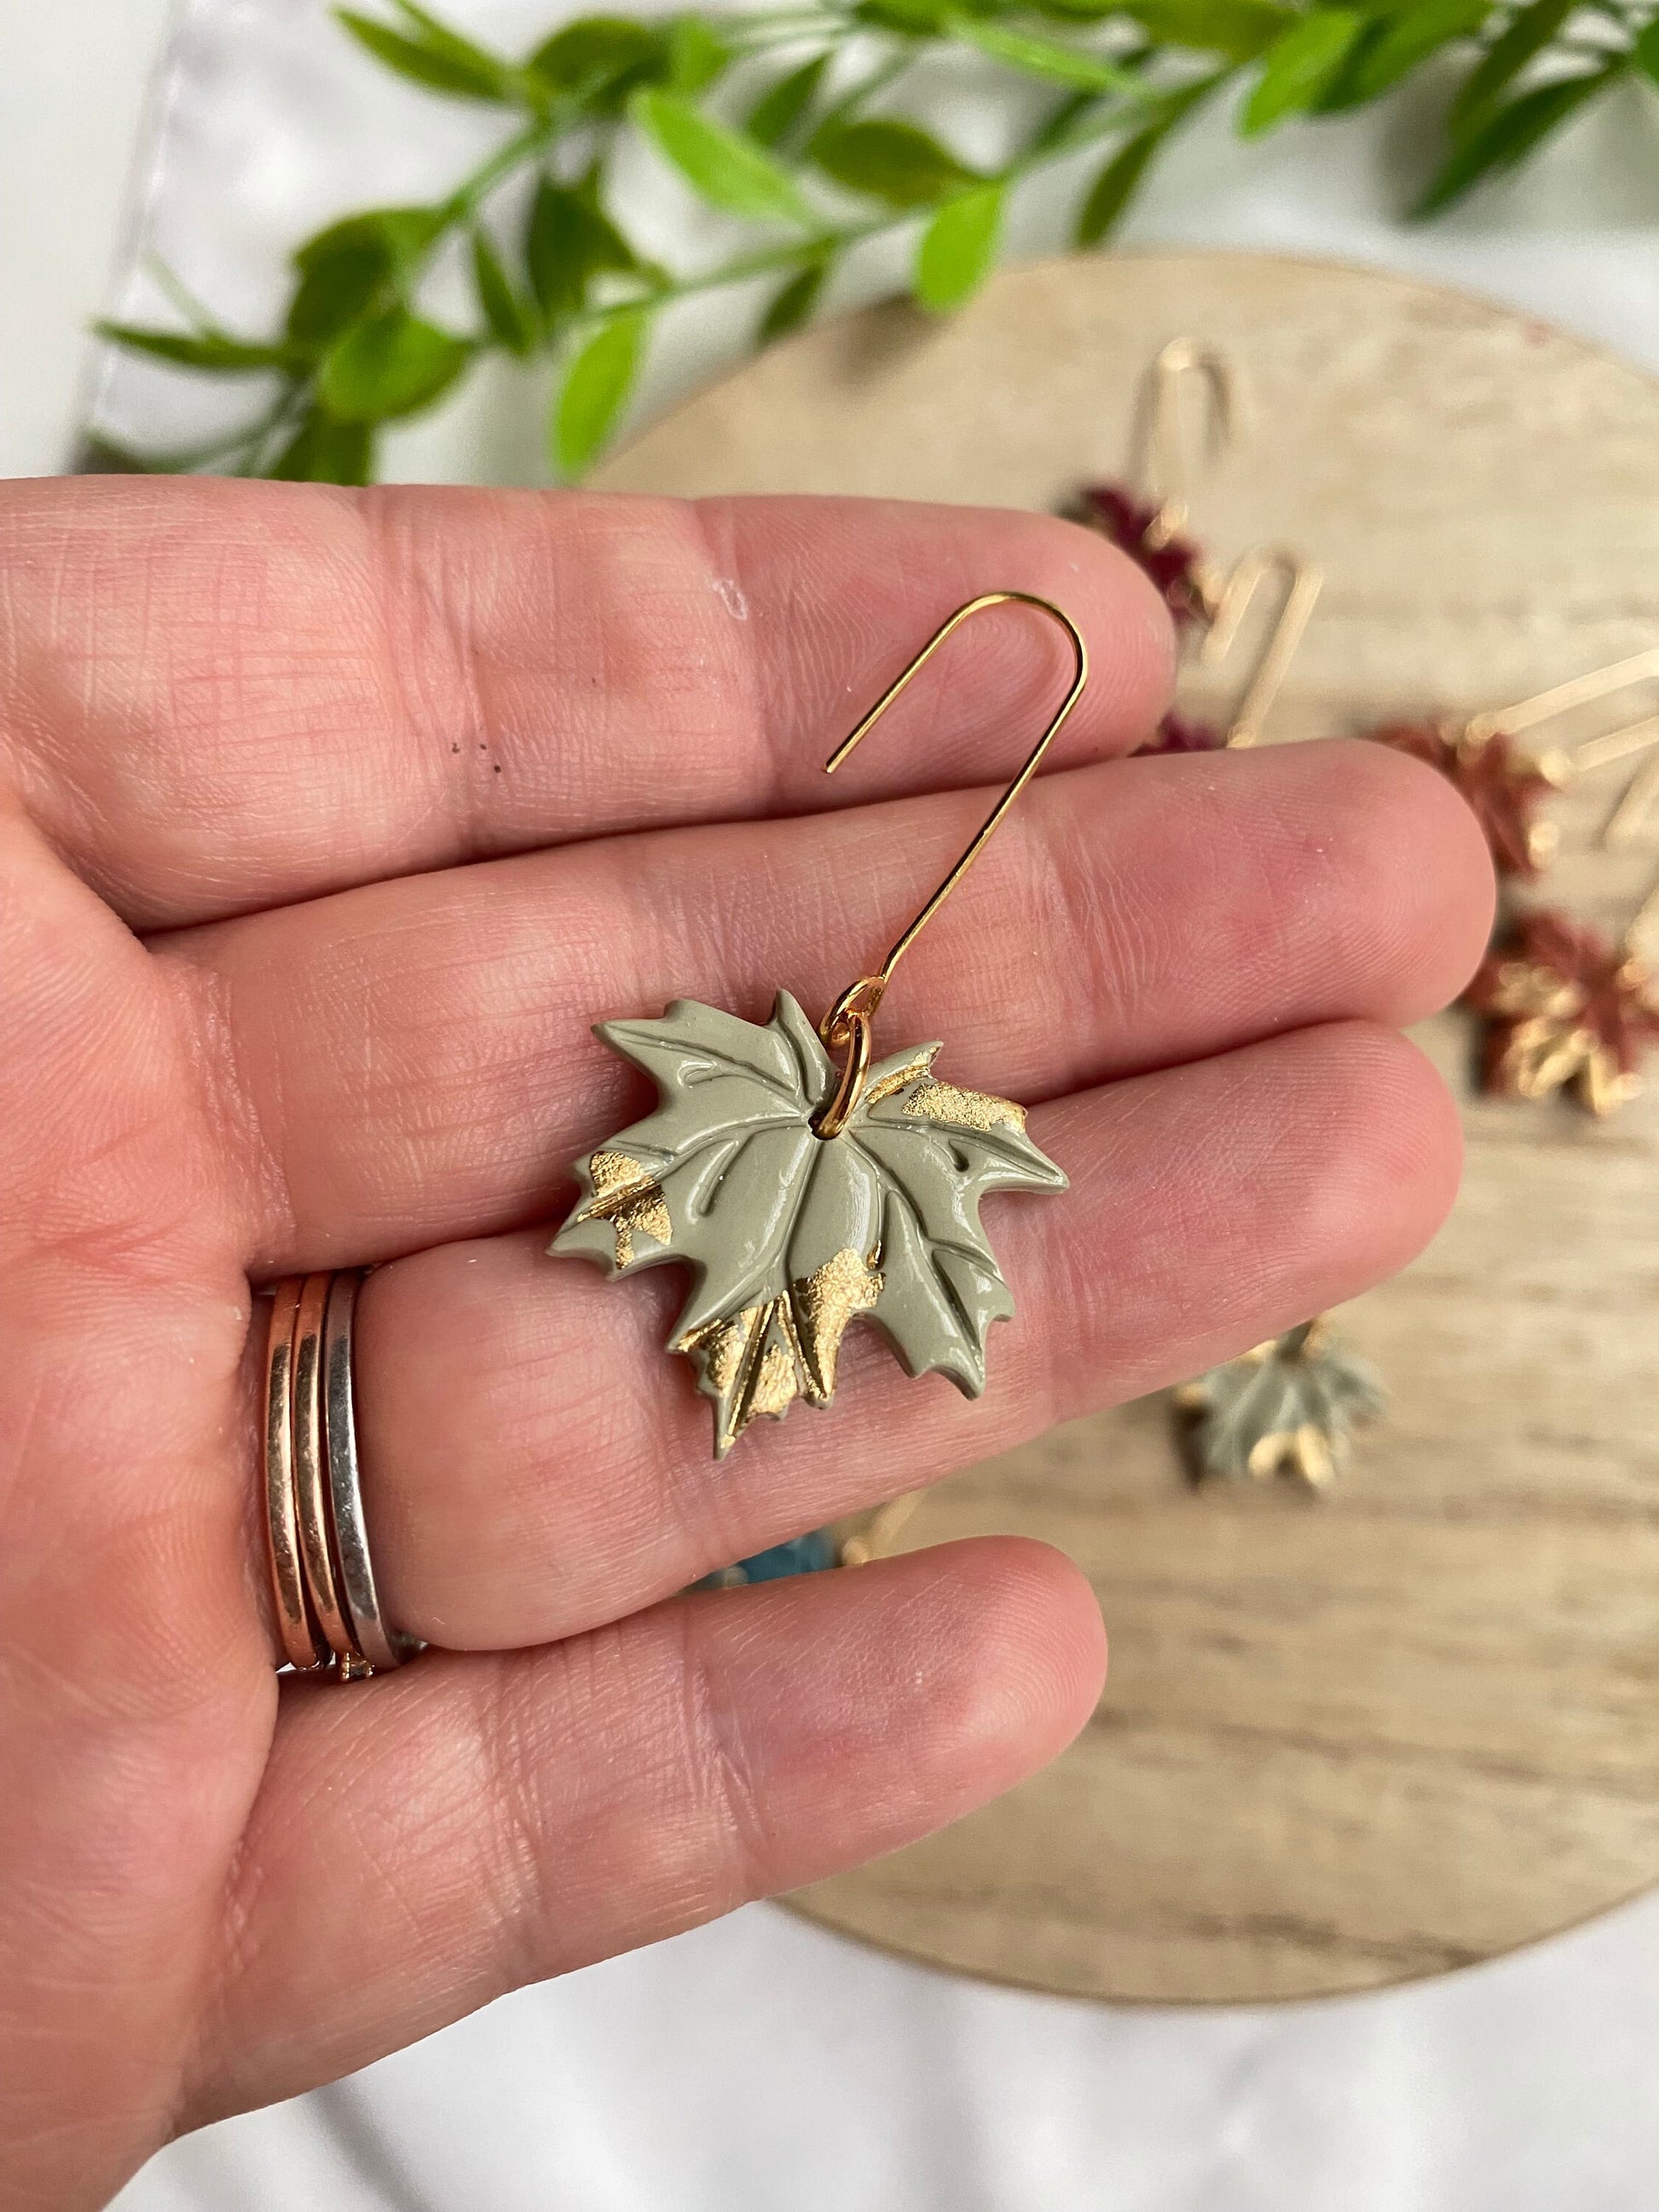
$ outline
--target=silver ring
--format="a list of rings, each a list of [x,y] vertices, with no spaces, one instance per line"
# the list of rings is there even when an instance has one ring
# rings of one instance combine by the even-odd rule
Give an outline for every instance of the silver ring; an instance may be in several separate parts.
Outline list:
[[[353,1322],[363,1270],[337,1272],[329,1285],[323,1330],[323,1405],[331,1511],[341,1604],[356,1646],[374,1673],[396,1668],[424,1647],[417,1641],[390,1628],[382,1614],[376,1590],[365,1529],[356,1429],[352,1361]]]

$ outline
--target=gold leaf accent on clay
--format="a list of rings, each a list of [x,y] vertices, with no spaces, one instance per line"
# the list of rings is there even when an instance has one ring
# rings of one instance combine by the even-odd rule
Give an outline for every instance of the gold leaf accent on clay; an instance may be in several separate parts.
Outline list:
[[[868,1085],[860,1103],[866,1113],[875,1104],[928,1073],[939,1048],[936,1043],[922,1048],[907,1063]]]
[[[936,1080],[924,1083],[904,1102],[901,1110],[906,1116],[957,1125],[985,1132],[1003,1126],[1022,1134],[1025,1130],[1026,1109],[1014,1103],[994,1096],[969,1091]]]
[[[780,1418],[797,1396],[796,1365],[787,1352],[775,1342],[767,1347],[749,1393],[744,1421],[760,1416]]]
[[[1336,1470],[1333,1451],[1322,1431],[1312,1423],[1304,1423],[1292,1431],[1276,1431],[1261,1437],[1249,1453],[1247,1463],[1249,1475],[1264,1481],[1285,1469],[1297,1474],[1314,1489],[1323,1489],[1333,1481]]]
[[[844,1333],[854,1316],[873,1309],[883,1290],[884,1276],[872,1260],[849,1246],[838,1251],[811,1275],[791,1286],[807,1397],[816,1403],[829,1403],[835,1388],[839,1351]]]
[[[666,1201],[658,1182],[647,1169],[627,1153],[605,1149],[592,1154],[587,1166],[593,1187],[593,1197],[576,1218],[580,1220],[605,1219],[610,1222],[615,1235],[615,1263],[618,1270],[628,1267],[635,1257],[634,1237],[642,1235],[666,1246],[672,1236]]]
[[[701,1383],[716,1400],[715,1455],[722,1458],[754,1418],[781,1418],[801,1391],[802,1365],[786,1301],[778,1297],[748,1307],[732,1319],[718,1321],[678,1340],[675,1347],[690,1357],[699,1370]]]

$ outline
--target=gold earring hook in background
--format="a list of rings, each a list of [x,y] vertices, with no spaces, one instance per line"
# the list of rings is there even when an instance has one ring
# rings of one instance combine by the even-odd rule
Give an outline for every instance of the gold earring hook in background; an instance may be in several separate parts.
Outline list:
[[[1005,604],[1033,607],[1060,626],[1072,644],[1074,658],[1073,678],[1066,696],[1036,744],[968,847],[895,942],[878,970],[859,979],[842,994],[819,1026],[826,1044],[848,1050],[836,1094],[815,1124],[817,1133],[826,1139],[839,1133],[860,1098],[871,1060],[872,1021],[899,960],[974,863],[1036,769],[1043,756],[1079,699],[1089,677],[1088,651],[1079,630],[1060,608],[1036,595],[1018,591],[998,591],[980,595],[957,610],[938,629],[826,762],[825,772],[834,774],[955,630],[980,612]]]
[[[1498,733],[1511,737],[1659,674],[1659,648],[1650,648],[1551,688],[1507,707],[1475,714],[1463,726],[1463,738],[1469,745],[1481,745]],[[1647,751],[1659,743],[1659,715],[1650,715],[1623,726],[1605,735],[1584,740],[1570,750],[1556,750],[1544,755],[1537,765],[1552,781],[1562,786],[1579,775]],[[1639,769],[1602,829],[1600,842],[1605,847],[1616,847],[1634,839],[1659,793],[1659,758]]]
[[[1166,544],[1186,528],[1194,487],[1201,471],[1223,458],[1232,443],[1236,413],[1234,384],[1231,365],[1221,353],[1185,336],[1169,342],[1157,356],[1147,374],[1143,477],[1158,508],[1146,532],[1146,542],[1155,549]],[[1195,453],[1189,442],[1183,390],[1196,386],[1205,408]]]
[[[1283,684],[1322,588],[1322,572],[1288,548],[1268,546],[1252,549],[1239,558],[1223,585],[1198,658],[1204,665],[1213,665],[1228,653],[1257,592],[1273,577],[1282,580],[1285,596],[1241,693],[1224,740],[1230,750],[1253,745]]]

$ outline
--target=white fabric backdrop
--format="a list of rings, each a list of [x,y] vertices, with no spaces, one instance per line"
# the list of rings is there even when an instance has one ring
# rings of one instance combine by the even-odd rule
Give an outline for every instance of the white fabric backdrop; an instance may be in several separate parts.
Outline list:
[[[1132,2013],[994,1990],[874,1955],[767,1907],[515,1998],[326,2092],[206,2131],[161,2155],[118,2200],[125,2212],[1653,2212],[1659,2197],[1659,1899],[1507,1961],[1381,1997],[1267,2008]],[[1127,234],[1133,242],[1235,244],[1368,261],[1474,288],[1553,319],[1659,369],[1659,164],[1637,149],[1655,127],[1635,90],[1623,106],[1588,119],[1534,173],[1425,233],[1395,221],[1386,183],[1422,112],[1409,97],[1382,114],[1292,130],[1248,150],[1210,127],[1158,178]],[[489,143],[489,118],[393,87],[339,40],[319,0],[189,0],[166,59],[143,173],[141,238],[230,319],[258,329],[278,295],[284,246],[337,209],[430,194]],[[539,473],[534,380],[506,376],[393,442],[395,474],[525,480]],[[101,417],[126,435],[185,435],[199,395],[141,364],[104,365]],[[646,399],[651,404],[732,355],[750,302],[729,299],[677,326]],[[526,39],[557,12],[553,0],[448,0],[453,19],[502,41]],[[1018,237],[1031,251],[1058,240],[1060,191],[1050,188],[1022,207]],[[666,247],[691,217],[667,179],[636,177]],[[988,151],[997,125],[969,71],[955,91],[957,127]],[[136,252],[117,295],[129,312],[157,306]],[[854,273],[846,296],[876,287],[879,264]]]

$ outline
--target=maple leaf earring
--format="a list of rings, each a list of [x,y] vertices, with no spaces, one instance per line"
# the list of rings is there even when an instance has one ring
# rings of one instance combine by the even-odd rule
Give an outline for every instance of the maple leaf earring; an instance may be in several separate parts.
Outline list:
[[[1569,1092],[1599,1118],[1613,1113],[1640,1091],[1640,1060],[1659,1042],[1659,995],[1640,947],[1644,934],[1659,919],[1659,886],[1654,887],[1617,945],[1610,944],[1600,933],[1550,908],[1521,915],[1485,961],[1466,992],[1466,1001],[1487,1021],[1482,1063],[1483,1087],[1491,1093],[1532,1100]]]
[[[1449,778],[1478,818],[1500,876],[1534,881],[1557,851],[1556,825],[1538,817],[1543,802],[1583,775],[1653,751],[1659,744],[1659,715],[1647,716],[1572,747],[1533,753],[1517,742],[1523,734],[1646,679],[1659,677],[1659,650],[1650,649],[1547,690],[1522,701],[1460,720],[1454,717],[1384,725],[1368,733],[1375,739],[1420,760]],[[1620,797],[1601,836],[1609,848],[1628,842],[1637,836],[1659,794],[1659,753],[1644,763]]]
[[[1071,618],[1047,599],[1007,590],[973,599],[944,623],[825,763],[833,774],[953,632],[977,613],[1004,604],[1033,607],[1062,628],[1073,650],[1073,678],[1058,711],[967,848],[891,947],[880,968],[846,989],[816,1029],[789,992],[780,990],[770,1020],[759,1025],[693,1000],[675,1000],[660,1018],[599,1024],[594,1033],[656,1081],[658,1109],[576,1163],[579,1199],[549,1251],[595,1260],[612,1277],[673,1261],[690,1268],[694,1283],[667,1342],[691,1361],[699,1389],[714,1401],[714,1455],[723,1456],[757,1416],[782,1417],[798,1399],[826,1407],[834,1395],[842,1339],[854,1320],[867,1317],[913,1376],[939,1370],[972,1398],[985,1388],[987,1330],[1014,1306],[980,1220],[980,1200],[992,1190],[1064,1190],[1066,1176],[1027,1136],[1024,1109],[1003,1098],[958,1088],[933,1076],[939,1043],[919,1044],[872,1064],[872,1024],[898,963],[981,852],[1073,709],[1089,679],[1086,647]]]

